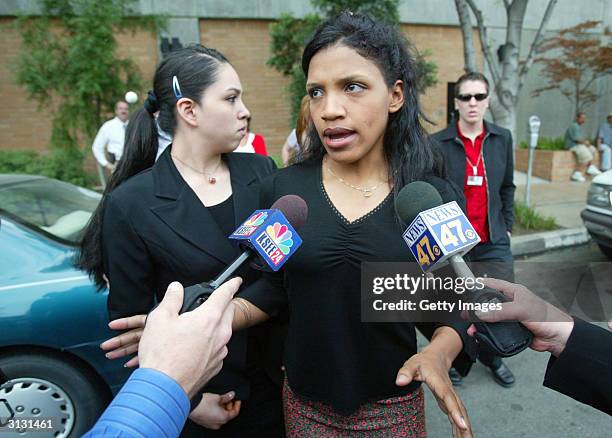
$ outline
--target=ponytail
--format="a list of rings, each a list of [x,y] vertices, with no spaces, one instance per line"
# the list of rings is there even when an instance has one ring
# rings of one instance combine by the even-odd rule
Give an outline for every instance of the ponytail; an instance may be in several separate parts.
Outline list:
[[[125,145],[123,154],[109,180],[102,198],[85,229],[75,261],[75,266],[87,272],[99,290],[106,286],[102,254],[102,227],[106,198],[114,189],[131,177],[154,165],[158,148],[158,130],[153,114],[155,107],[151,105],[151,91],[149,96],[145,102],[145,106],[136,111],[130,118],[125,135]]]

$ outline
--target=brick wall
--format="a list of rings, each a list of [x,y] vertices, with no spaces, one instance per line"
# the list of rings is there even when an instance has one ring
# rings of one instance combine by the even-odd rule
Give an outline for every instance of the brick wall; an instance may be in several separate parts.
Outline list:
[[[50,135],[51,127],[50,118],[46,115],[37,111],[37,103],[28,100],[24,90],[15,84],[14,75],[14,67],[16,58],[21,48],[21,39],[17,31],[14,27],[14,19],[0,18],[0,30],[2,34],[0,41],[0,95],[2,102],[0,106],[0,149],[7,149],[11,148],[44,150]]]
[[[447,82],[453,82],[464,73],[463,43],[460,27],[420,25],[402,25],[402,29],[415,48],[421,52],[428,49],[432,52],[427,59],[436,63],[438,67],[438,83],[435,87],[427,88],[425,95],[420,96],[423,111],[436,125],[425,123],[425,128],[430,132],[436,132],[446,127]],[[478,66],[483,66],[478,36],[474,30],[474,41],[476,48]]]
[[[27,99],[24,89],[16,85],[14,77],[14,67],[18,54],[21,49],[21,39],[12,18],[0,17],[0,29],[2,33],[0,40],[0,96],[2,100],[0,107],[0,149],[32,149],[41,151],[47,149],[51,133],[51,116],[44,111],[38,111],[36,102]],[[129,56],[133,59],[140,69],[146,84],[150,85],[157,60],[156,37],[146,32],[138,32],[133,35],[131,33],[116,36],[119,44],[118,53],[122,56]]]
[[[200,36],[202,44],[216,48],[228,57],[240,75],[245,92],[244,99],[252,114],[254,131],[264,134],[271,153],[278,153],[292,127],[289,124],[289,109],[286,88],[289,81],[264,63],[270,57],[269,46],[270,39],[268,27],[273,22],[269,20],[246,20],[200,19]],[[46,150],[51,128],[49,115],[38,112],[35,103],[27,100],[22,89],[15,84],[11,68],[20,49],[20,39],[16,30],[10,27],[14,20],[9,18],[0,18],[3,37],[0,41],[0,95],[4,103],[0,107],[0,149],[15,148]],[[427,129],[433,132],[446,127],[446,82],[454,81],[463,71],[463,54],[460,28],[453,27],[418,25],[402,25],[403,29],[418,50],[430,49],[432,53],[431,59],[438,65],[438,85],[428,90],[427,95],[421,97],[425,112],[438,126],[425,125]],[[148,88],[158,61],[155,37],[145,31],[134,34],[119,35],[119,54],[131,56],[140,68]]]
[[[576,164],[575,154],[570,151],[560,150],[556,151],[544,150],[535,150],[534,153],[532,167],[532,175],[554,182],[568,181],[575,170]],[[527,172],[528,168],[528,158],[529,150],[520,148],[516,150],[516,159],[515,168],[520,171]],[[600,154],[596,153],[593,162],[595,166],[599,167],[600,163]]]

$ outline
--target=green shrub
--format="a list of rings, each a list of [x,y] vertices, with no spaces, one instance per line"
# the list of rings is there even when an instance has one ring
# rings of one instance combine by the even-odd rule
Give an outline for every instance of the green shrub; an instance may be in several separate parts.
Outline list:
[[[27,173],[27,167],[38,158],[38,153],[30,150],[0,150],[0,173]]]
[[[536,149],[543,150],[565,150],[564,142],[564,138],[560,137],[556,138],[540,137],[537,145]],[[528,148],[528,143],[525,139],[519,143],[519,147],[524,149]]]
[[[528,206],[520,202],[515,202],[514,207],[514,216],[516,224],[522,228],[529,230],[540,231],[557,229],[557,225],[555,219],[551,217],[545,217],[536,212],[534,208]]]
[[[274,162],[278,168],[285,167],[284,163],[283,165],[283,160],[280,154],[273,154],[269,156],[274,160]]]
[[[63,149],[58,148],[46,153],[40,153],[30,150],[0,150],[0,173],[20,173],[41,175],[57,179],[81,186],[92,186],[95,182],[95,177],[89,174],[83,170],[83,163],[84,155],[82,151],[73,148]]]

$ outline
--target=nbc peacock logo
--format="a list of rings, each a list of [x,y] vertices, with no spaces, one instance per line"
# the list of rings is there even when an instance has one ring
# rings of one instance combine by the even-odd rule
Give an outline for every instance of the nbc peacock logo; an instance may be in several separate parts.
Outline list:
[[[250,236],[257,230],[260,225],[264,223],[268,216],[268,212],[264,211],[261,211],[254,214],[245,221],[233,234],[235,236]]]
[[[294,242],[292,238],[292,233],[285,224],[277,222],[272,225],[267,226],[265,230],[259,234],[255,240],[255,244],[259,247],[269,262],[275,266],[279,266],[290,252]]]
[[[243,226],[252,226],[256,227],[260,225],[264,222],[268,215],[268,213],[266,212],[259,212],[253,215],[244,222]]]
[[[285,224],[281,224],[277,222],[273,225],[269,225],[266,229],[267,234],[269,235],[273,242],[277,245],[281,252],[285,255],[289,253],[293,244],[292,233]]]

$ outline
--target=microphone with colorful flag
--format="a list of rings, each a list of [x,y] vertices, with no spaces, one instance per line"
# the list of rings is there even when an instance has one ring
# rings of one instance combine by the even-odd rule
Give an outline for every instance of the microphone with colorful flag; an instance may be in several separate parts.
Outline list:
[[[305,223],[308,213],[307,205],[303,199],[295,195],[287,195],[280,198],[268,210],[256,210],[230,235],[228,239],[238,241],[243,251],[231,264],[212,281],[201,283],[185,288],[184,299],[181,313],[192,310],[202,304],[212,292],[232,276],[239,267],[247,260],[256,258],[258,267],[263,266],[273,271],[278,271],[303,243],[296,230]]]

